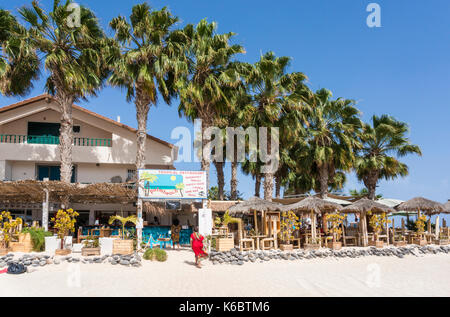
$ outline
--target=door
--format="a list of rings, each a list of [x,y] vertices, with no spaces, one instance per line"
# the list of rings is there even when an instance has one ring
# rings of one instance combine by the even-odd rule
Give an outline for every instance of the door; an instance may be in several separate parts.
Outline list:
[[[37,180],[43,181],[45,179],[43,178],[47,178],[51,181],[60,181],[61,177],[60,176],[60,166],[42,165],[38,165],[37,168]],[[76,182],[76,166],[73,166],[72,171],[72,175],[71,182],[74,183]]]

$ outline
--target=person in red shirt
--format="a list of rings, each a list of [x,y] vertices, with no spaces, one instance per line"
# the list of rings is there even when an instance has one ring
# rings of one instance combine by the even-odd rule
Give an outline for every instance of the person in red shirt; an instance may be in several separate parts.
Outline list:
[[[194,227],[194,232],[190,235],[192,251],[193,249],[195,256],[195,263],[198,268],[201,268],[201,262],[200,264],[201,259],[202,259],[208,256],[208,255],[205,250],[206,248],[203,243],[204,239],[202,235],[198,233],[198,227]]]

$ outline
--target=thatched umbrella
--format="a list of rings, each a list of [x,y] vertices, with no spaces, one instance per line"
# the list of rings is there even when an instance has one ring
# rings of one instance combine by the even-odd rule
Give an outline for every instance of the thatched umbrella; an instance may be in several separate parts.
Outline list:
[[[444,209],[443,213],[445,213],[450,214],[450,199],[448,202],[444,204],[445,211]]]
[[[360,213],[360,226],[363,238],[363,246],[367,246],[368,244],[367,217],[367,213],[370,211],[374,213],[388,213],[395,212],[394,209],[382,204],[378,203],[375,201],[365,198],[363,198],[348,206],[342,209],[342,212],[347,213]]]
[[[253,197],[245,201],[240,202],[233,206],[228,209],[229,214],[232,215],[254,214],[255,226],[256,231],[257,229],[257,212],[262,212],[262,219],[265,211],[279,211],[282,209],[283,205],[269,201],[257,197]]]
[[[417,197],[400,204],[395,208],[398,210],[413,211],[417,211],[419,217],[421,211],[424,211],[427,215],[431,216],[431,215],[440,213],[445,211],[445,207],[441,203],[434,201],[421,197]]]
[[[329,212],[333,212],[342,210],[342,206],[336,203],[319,198],[320,197],[311,196],[293,204],[283,206],[282,211],[307,212],[311,212],[311,234],[314,239],[316,238],[316,218],[318,214]]]

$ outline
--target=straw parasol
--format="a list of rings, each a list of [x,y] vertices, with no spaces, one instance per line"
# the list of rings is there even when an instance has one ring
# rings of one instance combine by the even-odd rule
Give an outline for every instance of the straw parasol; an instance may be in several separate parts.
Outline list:
[[[245,201],[240,202],[233,206],[228,209],[230,215],[245,214],[250,214],[253,212],[258,211],[262,212],[267,211],[280,211],[283,206],[280,204],[269,201],[257,197],[253,197]]]
[[[443,213],[445,213],[450,214],[450,199],[448,202],[444,204],[444,207],[445,209]]]
[[[423,211],[430,216],[434,214],[438,214],[445,211],[445,207],[441,203],[437,202],[421,197],[416,197],[401,204],[396,207],[397,210],[413,211],[417,211],[419,217],[421,211]]]
[[[354,203],[342,209],[342,213],[360,213],[360,228],[362,233],[363,239],[363,246],[367,246],[368,244],[367,217],[367,213],[370,211],[376,213],[388,213],[395,212],[395,210],[388,206],[366,198],[362,198]]]
[[[342,206],[334,202],[325,200],[315,196],[311,196],[293,204],[283,206],[282,211],[306,212],[311,212],[311,233],[312,237],[316,238],[316,218],[317,214],[328,212],[333,212],[342,210]]]
[[[261,218],[264,219],[264,212],[271,211],[281,211],[282,205],[278,203],[271,202],[257,197],[253,197],[245,201],[240,202],[237,204],[229,208],[228,211],[230,215],[241,215],[245,214],[248,215],[253,213],[254,217],[255,227],[256,231],[258,232],[257,212],[261,212]],[[263,223],[263,232],[264,230],[264,221]]]
[[[311,196],[304,199],[293,204],[286,205],[282,206],[282,211],[286,211],[303,212],[309,212],[313,211],[317,214],[321,214],[323,212],[331,212],[338,211],[342,210],[342,206],[336,203],[319,198],[320,197]]]
[[[366,198],[362,198],[351,205],[344,207],[342,210],[343,213],[358,213],[362,214],[366,213],[370,211],[376,213],[389,213],[394,212],[396,211],[392,208],[388,206]]]

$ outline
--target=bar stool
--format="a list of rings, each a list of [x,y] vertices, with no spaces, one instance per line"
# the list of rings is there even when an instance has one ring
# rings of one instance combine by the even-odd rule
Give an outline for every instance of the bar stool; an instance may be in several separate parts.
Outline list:
[[[261,248],[262,250],[273,249],[274,247],[274,238],[263,238],[261,241]],[[266,245],[268,242],[268,246]]]
[[[253,239],[248,238],[244,238],[240,240],[240,251],[242,251],[255,250],[254,241]]]

